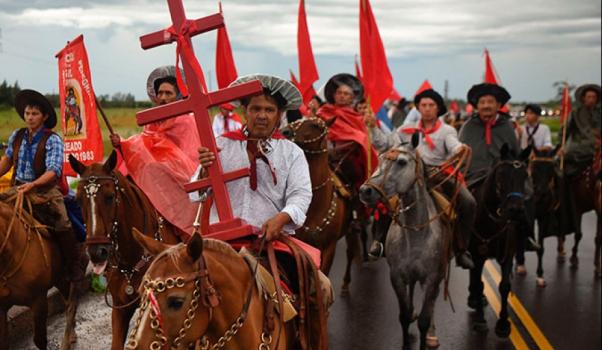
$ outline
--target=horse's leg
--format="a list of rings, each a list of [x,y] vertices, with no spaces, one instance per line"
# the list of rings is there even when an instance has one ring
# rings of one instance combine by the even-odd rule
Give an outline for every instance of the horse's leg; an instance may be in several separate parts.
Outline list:
[[[64,337],[61,346],[61,350],[67,350],[71,349],[71,345],[77,341],[77,336],[75,331],[76,323],[75,319],[78,305],[79,299],[76,282],[70,283],[69,294],[67,300],[67,309],[65,314],[66,318],[66,324],[65,328]]]
[[[427,337],[432,324],[432,320],[434,312],[435,303],[439,293],[439,280],[435,281],[430,281],[427,285],[421,312],[418,321],[418,327],[420,331],[420,349],[425,350],[427,345]]]
[[[112,309],[112,343],[111,350],[122,350],[124,346],[128,332],[129,326],[129,322],[134,313],[135,308],[130,308],[126,309]]]
[[[7,315],[7,309],[3,308],[0,307],[0,350],[8,350],[9,348],[8,340],[9,338],[8,330]]]
[[[525,254],[527,239],[526,237],[522,238],[523,237],[519,238],[517,243],[516,260],[516,271],[517,275],[524,276],[528,273],[527,272],[525,265]]]
[[[346,244],[347,248],[346,249],[347,263],[343,281],[343,285],[341,289],[341,295],[345,296],[349,294],[349,285],[351,281],[351,269],[352,263],[356,254],[359,253],[360,247],[359,237],[353,230],[349,230],[345,236]]]
[[[511,288],[510,276],[511,272],[512,264],[511,259],[507,259],[501,266],[502,270],[501,272],[502,278],[498,287],[501,299],[501,308],[498,321],[497,321],[495,329],[496,335],[501,338],[506,338],[510,335],[511,329],[510,323],[508,319],[508,296],[510,292]]]
[[[545,287],[546,285],[545,278],[544,280],[543,273],[543,266],[542,261],[544,253],[544,238],[542,233],[539,229],[538,236],[538,243],[541,249],[537,250],[538,262],[537,269],[536,274],[537,272],[537,277],[536,282],[538,287]]]
[[[560,263],[564,263],[566,259],[566,254],[564,246],[565,240],[565,236],[563,233],[559,233],[561,234],[557,237],[558,244],[557,245],[557,262]]]
[[[473,319],[474,323],[473,328],[477,331],[482,332],[486,332],[488,329],[484,314],[484,308],[487,304],[487,301],[483,293],[484,285],[481,278],[485,260],[479,257],[479,258],[475,260],[475,268],[470,270],[469,294],[468,301],[468,306],[476,311],[476,313]]]
[[[597,278],[602,278],[602,268],[601,264],[602,254],[601,246],[602,242],[602,224],[600,215],[597,215],[597,225],[595,241],[595,253],[594,260],[595,270],[595,274]]]
[[[571,268],[575,269],[577,268],[579,264],[578,251],[578,247],[583,235],[581,228],[581,226],[582,214],[578,213],[577,216],[578,220],[577,218],[576,229],[574,239],[574,245],[572,249],[572,254],[570,258],[570,260]]]
[[[399,274],[397,274],[392,271],[391,272],[390,278],[398,300],[400,309],[399,320],[401,324],[403,333],[403,344],[402,349],[407,350],[411,349],[409,328],[413,318],[413,307],[411,299],[408,292],[408,286],[402,279]]]
[[[48,308],[47,297],[46,293],[41,293],[34,301],[31,307],[33,315],[34,327],[33,326],[34,334],[34,343],[39,349],[46,350],[47,348],[47,320]]]
[[[322,259],[320,269],[324,274],[328,276],[328,275],[333,263],[336,250],[336,248],[337,242],[335,241],[328,246],[326,248],[322,253]]]

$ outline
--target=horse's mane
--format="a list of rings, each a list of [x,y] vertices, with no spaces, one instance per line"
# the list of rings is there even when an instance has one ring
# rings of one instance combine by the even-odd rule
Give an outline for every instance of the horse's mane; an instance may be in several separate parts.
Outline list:
[[[216,239],[206,238],[204,241],[204,248],[212,250],[219,253],[222,253],[232,258],[241,257],[232,247],[232,246],[225,242]]]

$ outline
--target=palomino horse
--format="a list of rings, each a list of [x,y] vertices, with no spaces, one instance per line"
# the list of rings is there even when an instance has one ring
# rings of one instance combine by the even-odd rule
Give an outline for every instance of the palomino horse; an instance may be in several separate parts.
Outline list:
[[[33,310],[34,332],[34,343],[40,349],[47,350],[47,316],[48,312],[47,291],[55,285],[67,300],[67,321],[61,350],[71,349],[71,343],[75,341],[75,317],[78,301],[77,288],[65,279],[62,267],[62,257],[57,244],[52,240],[46,227],[40,224],[31,214],[23,210],[23,202],[28,203],[31,210],[29,199],[22,194],[17,194],[14,206],[7,204],[10,200],[0,202],[0,236],[0,284],[0,349],[9,350],[7,315],[8,310],[14,305],[21,305],[28,306]]]
[[[563,190],[563,202],[572,201],[574,204],[574,217],[576,221],[571,226],[575,233],[575,240],[570,261],[572,267],[576,269],[579,263],[578,254],[578,247],[583,235],[581,228],[581,222],[583,214],[593,210],[596,212],[597,220],[595,242],[595,256],[594,260],[595,268],[595,273],[598,278],[602,276],[601,260],[602,226],[601,218],[602,213],[601,209],[602,203],[602,182],[600,169],[602,160],[600,154],[600,150],[598,150],[591,165],[586,168],[582,173],[573,178],[564,178],[565,184]],[[564,254],[564,234],[569,234],[572,232],[561,232],[561,237],[558,250],[560,254]]]
[[[528,178],[527,163],[531,150],[530,146],[519,155],[513,154],[505,144],[500,151],[501,158],[491,169],[484,181],[471,189],[475,195],[478,205],[474,232],[470,242],[469,249],[473,257],[475,268],[470,271],[470,278],[468,306],[476,311],[474,327],[477,331],[487,331],[487,325],[483,310],[487,303],[483,293],[484,285],[481,279],[484,265],[488,258],[495,258],[501,267],[501,281],[499,285],[499,290],[501,298],[501,309],[495,329],[496,334],[500,337],[507,338],[511,331],[507,307],[508,303],[507,299],[511,289],[510,277],[512,268],[513,260],[521,233],[518,229],[525,220],[525,183]]]
[[[96,274],[106,273],[108,284],[107,288],[112,297],[112,309],[112,350],[122,349],[127,336],[129,322],[139,303],[140,297],[137,292],[143,275],[150,263],[151,257],[145,254],[142,247],[138,244],[132,235],[132,227],[152,233],[154,239],[171,243],[177,243],[176,229],[160,217],[146,196],[137,186],[114,169],[116,164],[116,154],[114,150],[105,163],[86,166],[71,156],[69,159],[71,166],[81,177],[77,193],[77,199],[81,206],[87,230],[87,249]]]
[[[135,232],[136,237],[146,250],[157,256],[147,271],[140,289],[142,296],[142,303],[135,322],[135,328],[128,339],[126,350],[167,349],[243,349],[280,350],[291,349],[295,336],[294,330],[279,317],[273,318],[272,333],[266,330],[265,315],[268,310],[264,303],[264,294],[257,290],[255,277],[257,270],[250,267],[241,255],[224,242],[211,239],[202,239],[196,232],[187,243],[172,247]]]
[[[426,184],[425,167],[418,154],[401,145],[381,155],[379,166],[374,174],[360,189],[360,199],[370,207],[397,195],[400,209],[392,214],[393,220],[388,232],[385,245],[386,258],[390,267],[390,278],[399,302],[400,311],[399,318],[403,332],[403,349],[411,349],[409,327],[414,319],[413,295],[416,282],[421,284],[425,293],[420,315],[418,319],[418,327],[420,331],[420,349],[439,346],[438,340],[434,333],[434,309],[441,282],[445,276],[448,264],[450,228],[443,220],[430,194]]]
[[[349,228],[349,222],[351,218],[350,202],[340,194],[335,182],[336,176],[329,167],[327,142],[326,138],[329,126],[333,124],[336,118],[327,121],[317,118],[304,118],[288,125],[281,130],[283,135],[301,147],[305,153],[309,165],[313,195],[304,226],[296,232],[298,238],[321,250],[322,258],[321,269],[326,275],[330,271],[334,258],[338,240],[345,236],[347,243],[347,264],[342,291],[346,294],[350,281],[351,263],[355,254],[359,249],[359,237],[354,236]]]

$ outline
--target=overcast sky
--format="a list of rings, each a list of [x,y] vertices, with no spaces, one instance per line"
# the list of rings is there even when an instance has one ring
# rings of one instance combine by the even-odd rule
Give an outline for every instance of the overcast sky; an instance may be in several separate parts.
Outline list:
[[[601,83],[601,1],[597,0],[566,1],[562,0],[371,0],[397,87],[401,95],[412,96],[422,81],[428,78],[443,93],[444,81],[449,80],[449,94],[451,98],[464,97],[470,86],[482,80],[484,69],[483,48],[489,48],[499,76],[516,101],[544,101],[556,96],[552,84],[561,79],[577,85],[588,82]],[[80,34],[84,34],[92,72],[92,81],[97,94],[111,94],[117,92],[133,92],[138,99],[146,99],[145,84],[148,73],[157,66],[175,63],[175,44],[145,51],[140,48],[138,36],[170,26],[166,0],[52,0],[0,0],[0,80],[19,81],[21,86],[47,92],[56,92],[58,88],[58,68],[54,56],[68,41]],[[288,69],[298,70],[296,52],[297,0],[223,0],[224,14],[232,43],[239,74],[262,72],[288,77]],[[358,52],[358,0],[306,0],[309,26],[321,80],[318,87],[331,75],[341,72],[353,72],[354,55]],[[196,52],[206,73],[216,88],[214,73],[215,33],[208,33],[194,38]],[[217,0],[183,0],[190,19],[214,14],[217,10]]]

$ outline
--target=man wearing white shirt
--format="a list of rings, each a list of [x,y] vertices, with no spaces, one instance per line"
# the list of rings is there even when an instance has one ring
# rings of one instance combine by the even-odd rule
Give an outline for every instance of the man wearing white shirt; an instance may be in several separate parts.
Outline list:
[[[226,103],[219,106],[220,113],[216,114],[214,117],[212,127],[214,135],[216,138],[227,132],[230,132],[238,130],[242,128],[242,124],[239,118],[234,111],[234,105]]]
[[[521,126],[522,131],[520,139],[520,145],[522,149],[526,149],[530,145],[539,151],[547,151],[552,149],[553,147],[550,130],[548,126],[540,123],[539,120],[542,111],[541,107],[535,104],[528,104],[524,110],[526,122],[525,125]]]

